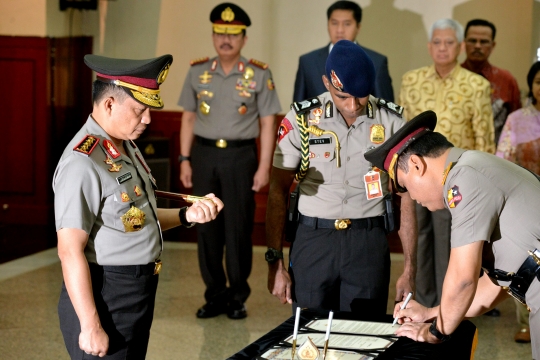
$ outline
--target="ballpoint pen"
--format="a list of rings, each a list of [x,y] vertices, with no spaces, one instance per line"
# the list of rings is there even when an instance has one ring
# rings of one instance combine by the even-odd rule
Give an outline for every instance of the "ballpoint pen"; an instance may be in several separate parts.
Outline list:
[[[323,360],[325,360],[327,354],[329,339],[332,322],[333,316],[333,311],[330,311],[329,314],[328,323],[325,337],[325,341],[323,353]]]
[[[412,296],[413,293],[411,292],[409,292],[405,300],[401,306],[400,308],[401,310],[405,309]],[[398,317],[395,317],[393,322],[392,325],[393,326],[397,323]]]
[[[297,337],[299,324],[299,320],[301,308],[297,306],[293,335],[292,348],[291,359],[294,359],[294,357],[296,349]]]

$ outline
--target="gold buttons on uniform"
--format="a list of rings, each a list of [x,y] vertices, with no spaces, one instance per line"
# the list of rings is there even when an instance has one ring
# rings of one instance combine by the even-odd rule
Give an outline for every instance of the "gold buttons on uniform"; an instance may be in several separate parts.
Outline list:
[[[227,146],[227,141],[223,139],[218,139],[220,140],[216,140],[216,147],[221,148],[226,148]]]

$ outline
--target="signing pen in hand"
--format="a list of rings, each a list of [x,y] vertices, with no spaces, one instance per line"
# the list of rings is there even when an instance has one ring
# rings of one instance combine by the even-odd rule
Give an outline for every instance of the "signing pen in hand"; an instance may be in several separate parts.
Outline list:
[[[405,309],[412,296],[413,293],[411,292],[409,292],[405,300],[401,306],[400,308],[401,310]],[[393,322],[392,326],[396,325],[397,321],[398,321],[398,317],[395,317]]]

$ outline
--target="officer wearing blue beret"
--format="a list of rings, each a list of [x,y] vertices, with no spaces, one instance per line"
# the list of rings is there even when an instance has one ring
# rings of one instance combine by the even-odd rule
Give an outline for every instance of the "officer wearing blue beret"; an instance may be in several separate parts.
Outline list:
[[[171,54],[145,60],[114,59],[88,54],[84,60],[87,65],[98,74],[93,86],[93,109],[87,121],[66,147],[56,169],[53,180],[55,215],[59,254],[64,279],[58,307],[60,326],[67,349],[72,359],[91,359],[101,357],[108,359],[144,359],[147,349],[159,275],[162,265],[160,258],[163,246],[161,231],[180,225],[190,226],[194,223],[204,223],[213,220],[224,205],[213,193],[206,199],[181,209],[158,209],[155,196],[156,182],[141,152],[134,141],[141,135],[150,122],[150,108],[163,108],[159,87],[166,77],[172,62]]]
[[[326,62],[326,68],[322,80],[328,91],[314,98],[294,103],[280,125],[277,146],[274,154],[270,185],[266,226],[268,247],[267,258],[269,269],[268,290],[283,303],[322,310],[352,311],[372,316],[380,316],[386,313],[390,272],[390,259],[386,234],[391,228],[392,214],[387,214],[386,197],[390,187],[387,175],[372,166],[363,156],[365,152],[382,144],[406,122],[400,116],[402,108],[395,104],[372,96],[375,74],[373,63],[360,46],[345,39],[336,43]],[[405,258],[405,270],[396,283],[396,302],[414,290],[416,239],[414,204],[406,193],[401,199],[401,225],[399,231]],[[291,247],[288,270],[283,260],[282,240],[289,189],[295,177],[299,182],[299,221],[294,242]]]

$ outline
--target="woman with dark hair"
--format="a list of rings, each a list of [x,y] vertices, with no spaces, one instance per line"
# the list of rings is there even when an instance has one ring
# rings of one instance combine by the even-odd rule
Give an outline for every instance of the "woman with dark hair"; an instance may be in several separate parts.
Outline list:
[[[533,64],[527,75],[527,81],[529,89],[527,106],[510,114],[503,128],[497,150],[496,155],[513,162],[533,172],[540,176],[540,61]],[[520,304],[516,302],[517,312],[517,317],[520,329],[516,334],[514,338],[516,342],[530,342],[529,318],[527,310]]]

